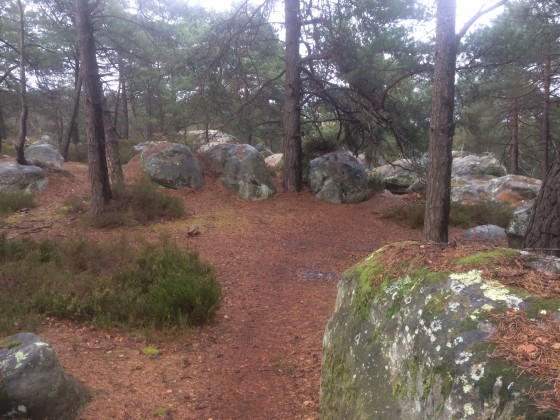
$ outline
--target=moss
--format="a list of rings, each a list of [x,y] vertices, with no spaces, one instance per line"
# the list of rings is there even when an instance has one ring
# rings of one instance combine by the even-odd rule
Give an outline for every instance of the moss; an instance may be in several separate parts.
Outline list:
[[[482,404],[492,400],[494,397],[494,392],[498,379],[502,383],[498,395],[499,399],[498,404],[498,414],[502,412],[508,403],[514,399],[517,395],[521,395],[517,401],[514,413],[516,418],[520,417],[530,419],[557,419],[556,415],[550,416],[546,413],[538,413],[535,406],[534,401],[524,393],[529,392],[547,390],[551,389],[550,385],[540,382],[530,375],[526,373],[520,373],[516,366],[506,360],[497,358],[492,358],[485,364],[484,373],[477,383]],[[482,342],[470,346],[470,349],[476,357],[481,359],[490,354],[494,351],[495,345],[486,342]]]
[[[321,386],[321,412],[337,413],[341,407],[354,405],[357,398],[357,387],[346,364],[346,360],[345,353],[338,355],[331,354],[325,356],[323,363]]]
[[[527,309],[527,313],[528,317],[532,318],[536,318],[543,315],[549,315],[560,310],[560,298],[550,298],[534,297],[528,300],[529,304]]]
[[[357,264],[356,266],[344,273],[344,278],[357,277],[358,283],[356,289],[356,293],[352,303],[354,314],[361,319],[367,319],[371,313],[371,305],[378,294],[380,287],[374,287],[373,278],[379,274],[384,270],[384,265],[378,261],[382,251],[380,250],[373,254],[367,259]]]
[[[410,376],[412,382],[411,385],[411,395],[415,394],[417,390],[417,378],[419,370],[419,365],[418,358],[416,355],[414,358],[410,359],[407,363],[408,372]]]
[[[485,252],[476,253],[467,257],[457,259],[455,262],[460,265],[464,265],[477,266],[486,264],[490,262],[496,262],[509,259],[509,258],[520,255],[517,250],[509,249],[500,250]]]
[[[23,343],[19,340],[15,340],[7,343],[6,347],[7,349],[11,349],[16,347],[22,344]]]
[[[394,398],[402,399],[406,399],[407,397],[407,378],[406,376],[402,376],[395,380],[392,390],[392,394]]]
[[[440,315],[446,311],[448,306],[448,299],[452,296],[451,292],[445,290],[437,293],[433,294],[431,298],[426,305],[425,308],[429,315],[436,317]]]

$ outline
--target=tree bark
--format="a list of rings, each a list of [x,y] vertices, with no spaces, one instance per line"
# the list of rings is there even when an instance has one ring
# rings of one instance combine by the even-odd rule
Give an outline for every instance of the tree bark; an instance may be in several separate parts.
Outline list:
[[[516,176],[519,172],[519,99],[515,96],[512,101],[511,120],[511,130],[510,153],[510,173]]]
[[[545,252],[553,255],[560,256],[560,154],[558,151],[552,166],[544,180],[540,191],[535,201],[533,208],[531,220],[529,224],[524,246],[527,248],[543,250]]]
[[[455,31],[456,0],[437,0],[436,25],[436,48],[435,57],[434,80],[429,139],[427,189],[423,236],[425,241],[440,243],[447,243],[450,202],[452,151],[452,144],[454,129],[453,121],[457,43]]]
[[[27,87],[25,67],[25,38],[24,15],[24,9],[21,0],[18,0],[17,3],[19,11],[19,64],[20,86],[20,98],[21,110],[19,120],[19,129],[18,138],[16,144],[16,159],[18,164],[25,165],[27,164],[24,154],[24,150],[27,133],[28,105],[27,100]]]
[[[124,178],[121,163],[120,165],[119,151],[116,130],[113,124],[110,112],[107,106],[103,110],[104,126],[106,141],[107,164],[112,185],[121,184],[124,182]]]
[[[286,191],[293,192],[301,191],[302,185],[302,147],[300,122],[301,106],[301,89],[299,45],[301,30],[301,25],[299,13],[299,0],[285,0],[285,25],[286,35],[285,58],[286,71],[285,76],[285,102],[283,112],[283,145],[284,155],[283,186]]]
[[[111,197],[111,192],[106,158],[104,125],[103,120],[103,95],[97,64],[93,25],[91,21],[91,10],[88,0],[75,0],[76,10],[76,23],[78,42],[80,48],[81,66],[85,97],[87,124],[88,142],[88,159],[92,198],[91,203],[91,210],[94,215],[98,215],[102,213]]]
[[[544,180],[548,172],[550,166],[549,159],[550,129],[550,95],[552,75],[551,62],[551,58],[550,54],[547,54],[543,66],[543,108],[541,126],[541,145],[542,149],[541,154],[541,178]]]
[[[76,61],[73,106],[67,132],[64,136],[61,145],[61,153],[66,161],[67,158],[69,145],[73,136],[78,129],[77,123],[77,119],[79,111],[80,100],[82,87],[82,80],[80,68],[79,63],[79,58]]]

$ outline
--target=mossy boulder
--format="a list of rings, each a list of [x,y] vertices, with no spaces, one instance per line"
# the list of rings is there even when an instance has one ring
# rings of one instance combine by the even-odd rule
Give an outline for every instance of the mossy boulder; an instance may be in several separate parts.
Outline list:
[[[517,251],[506,249],[475,253],[454,259],[452,271],[431,269],[432,258],[421,256],[426,247],[417,243],[402,243],[385,246],[345,273],[339,283],[335,311],[325,330],[321,382],[321,414],[324,419],[487,419],[535,418],[534,406],[523,391],[547,389],[547,385],[519,371],[507,361],[491,358],[494,346],[486,340],[493,332],[492,314],[513,311],[535,309],[541,300],[533,298],[527,291],[511,289],[492,279],[486,278],[481,267],[485,265],[509,264],[518,255]],[[560,304],[546,309],[557,312]]]
[[[82,383],[65,373],[52,346],[35,334],[27,333],[20,333],[0,340],[0,418],[64,419],[73,419],[78,418],[82,407],[90,399],[90,391]]]

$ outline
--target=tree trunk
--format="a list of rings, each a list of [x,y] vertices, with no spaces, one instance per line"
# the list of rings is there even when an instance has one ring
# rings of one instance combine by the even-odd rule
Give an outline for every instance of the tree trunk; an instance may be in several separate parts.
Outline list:
[[[510,173],[516,176],[519,172],[519,99],[515,96],[512,101],[511,120],[511,131],[510,154]]]
[[[78,129],[77,122],[77,118],[79,111],[80,100],[81,94],[82,84],[82,80],[79,63],[79,59],[76,61],[74,91],[74,95],[73,106],[67,132],[63,138],[60,150],[65,160],[67,159],[69,145],[73,136]]]
[[[21,0],[18,0],[17,3],[19,11],[19,62],[20,84],[20,99],[21,109],[19,121],[19,129],[18,138],[16,144],[16,162],[22,165],[27,165],[24,154],[24,150],[27,133],[28,105],[27,102],[27,90],[25,66],[25,38],[24,15],[24,10]]]
[[[123,184],[124,180],[122,168],[120,163],[118,143],[116,134],[116,130],[113,125],[110,112],[107,106],[106,106],[103,113],[104,121],[104,127],[106,140],[107,162],[111,183],[114,185],[119,184]]]
[[[551,55],[547,53],[543,67],[543,108],[541,126],[541,145],[542,149],[541,160],[541,178],[544,180],[547,174],[550,165],[549,160],[550,128],[550,93],[552,76],[551,61]]]
[[[284,155],[283,186],[286,191],[293,192],[301,191],[302,185],[302,147],[300,122],[301,106],[301,90],[299,46],[301,27],[299,12],[299,0],[285,0],[285,25],[286,35],[285,58],[286,71],[285,76],[285,102],[283,112],[283,147]]]
[[[84,87],[86,109],[88,141],[88,159],[92,198],[91,203],[91,210],[94,215],[98,215],[103,212],[107,203],[111,197],[111,192],[106,158],[104,126],[103,121],[103,95],[97,64],[93,25],[91,21],[91,10],[88,0],[75,0],[76,10],[76,24],[78,41],[82,63],[81,68]]]
[[[557,152],[552,166],[544,180],[540,191],[537,197],[533,208],[531,220],[529,224],[524,246],[527,248],[543,250],[547,253],[560,256],[560,152]]]
[[[436,44],[434,78],[434,82],[430,126],[428,160],[427,190],[423,237],[425,241],[440,243],[447,243],[450,202],[452,152],[452,144],[454,128],[453,122],[457,42],[455,32],[456,0],[437,0],[436,29]]]

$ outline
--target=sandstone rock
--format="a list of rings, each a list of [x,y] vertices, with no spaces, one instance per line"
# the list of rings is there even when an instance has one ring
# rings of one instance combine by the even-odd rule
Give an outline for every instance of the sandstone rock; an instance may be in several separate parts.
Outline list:
[[[310,162],[309,169],[309,183],[311,191],[318,198],[333,203],[357,203],[365,200],[368,196],[367,177],[365,169],[363,165],[357,158],[346,152],[333,152],[314,159]]]
[[[229,155],[229,151],[235,146],[232,144],[215,144],[207,149],[201,150],[200,155],[209,162],[213,169],[219,173],[222,174],[225,168],[226,162]]]
[[[528,224],[529,224],[534,204],[534,199],[526,203],[515,210],[511,219],[506,229],[506,233],[509,246],[513,248],[522,248],[523,246],[525,237],[527,233]]]
[[[202,186],[204,182],[203,170],[198,160],[189,147],[179,144],[163,142],[155,146],[144,149],[141,156],[143,169],[150,177],[154,181],[169,188],[197,188]]]
[[[506,175],[506,176],[495,178],[489,181],[487,189],[488,192],[492,197],[494,201],[504,204],[509,204],[517,207],[523,204],[527,201],[535,199],[542,185],[542,181],[536,179],[518,175]]]
[[[62,163],[64,162],[64,158],[57,148],[50,144],[46,143],[34,144],[25,149],[24,154],[26,160],[28,164],[43,168],[62,169]]]
[[[267,199],[275,193],[275,188],[272,176],[261,155],[256,149],[249,145],[234,145],[227,149],[222,149],[220,153],[225,153],[225,162],[222,175],[220,179],[223,184],[241,198],[251,200],[258,200]]]
[[[396,194],[405,194],[411,186],[416,184],[419,182],[419,178],[411,162],[407,160],[398,160],[390,164],[381,166],[373,169],[370,173],[370,177],[375,177],[382,180],[386,189]]]
[[[0,163],[0,191],[7,191],[12,192],[23,191],[30,194],[36,194],[42,191],[46,188],[48,181],[44,174],[44,171],[40,167],[21,165],[14,163],[7,162],[5,163]]]
[[[206,138],[206,130],[191,130],[184,132],[180,132],[179,134],[183,139],[193,150],[200,151],[208,150],[212,145],[221,144],[238,144],[237,139],[233,136],[225,133],[219,130],[208,130],[208,138]]]
[[[453,176],[466,176],[489,177],[497,177],[504,176],[508,173],[506,169],[494,156],[488,155],[470,155],[462,157],[453,158],[452,171]]]
[[[90,392],[86,387],[74,378],[65,373],[53,348],[38,336],[30,333],[20,333],[10,337],[0,340],[0,417],[17,418],[50,419],[77,419],[83,405],[90,398]]]
[[[393,420],[448,419],[488,419],[535,418],[534,404],[524,396],[523,391],[549,389],[548,385],[520,372],[505,360],[491,358],[492,350],[484,340],[495,330],[488,315],[506,310],[532,310],[539,307],[539,300],[489,279],[466,262],[464,271],[448,274],[415,269],[414,261],[399,260],[387,276],[387,262],[381,262],[385,253],[394,250],[390,262],[405,250],[412,260],[422,252],[422,245],[414,243],[392,244],[379,250],[346,272],[339,283],[335,311],[326,329],[323,344],[323,362],[321,378],[321,418],[326,419],[389,419]],[[504,263],[518,254],[509,249],[502,249]]]
[[[501,240],[507,239],[504,228],[494,225],[482,225],[474,228],[469,229],[465,231],[464,236],[465,238],[474,239]]]
[[[278,154],[273,154],[265,158],[265,162],[269,168],[276,172],[282,170],[283,168],[284,162],[283,157],[284,157],[283,153],[276,153]]]

